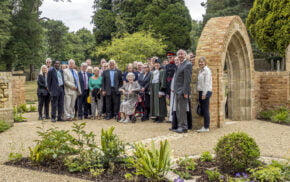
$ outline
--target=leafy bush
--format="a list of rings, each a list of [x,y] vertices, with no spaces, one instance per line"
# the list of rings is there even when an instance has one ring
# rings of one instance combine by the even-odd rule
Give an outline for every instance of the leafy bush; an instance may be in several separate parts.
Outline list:
[[[32,112],[36,112],[37,110],[36,106],[34,105],[30,105],[30,107],[29,111]]]
[[[155,146],[153,142],[151,144],[151,149],[146,148],[142,143],[134,145],[135,149],[134,154],[134,158],[132,158],[128,161],[132,166],[132,167],[136,168],[136,175],[143,175],[148,178],[152,180],[161,180],[163,179],[165,174],[170,170],[171,161],[170,156],[170,149],[169,144],[167,140],[163,141],[165,142],[160,141],[160,147],[159,151]]]
[[[219,171],[215,170],[211,171],[213,170],[206,170],[205,173],[206,173],[208,178],[210,182],[218,182],[222,181],[222,175]]]
[[[122,161],[122,154],[124,154],[125,146],[119,139],[117,135],[113,134],[114,128],[114,127],[109,128],[111,129],[106,130],[102,129],[101,136],[101,150],[103,153],[102,159],[105,168],[109,168],[113,163],[120,162]]]
[[[73,145],[74,141],[74,136],[70,135],[68,130],[57,130],[54,128],[42,132],[40,131],[39,130],[38,134],[41,138],[41,140],[36,140],[37,142],[36,146],[33,148],[29,147],[31,160],[35,162],[41,162],[49,160],[54,160],[63,161],[66,156],[76,154],[77,150],[75,149]]]
[[[289,112],[287,111],[282,111],[284,112],[280,112],[276,114],[271,117],[271,121],[280,123],[289,122]]]
[[[278,108],[273,110],[269,110],[260,112],[260,118],[272,121],[272,122],[283,123],[290,123],[290,112],[288,108],[286,107],[280,107]]]
[[[21,159],[23,156],[23,155],[19,153],[15,153],[11,152],[8,157],[10,161],[14,160],[12,161],[17,161]]]
[[[73,123],[73,130],[72,130],[76,135],[76,137],[73,143],[76,145],[75,147],[77,155],[66,157],[65,161],[65,165],[69,168],[69,172],[76,172],[80,171],[81,172],[87,170],[91,172],[93,176],[95,176],[101,174],[99,170],[97,175],[97,172],[96,174],[97,169],[102,169],[101,160],[100,161],[101,155],[101,154],[97,148],[97,146],[95,143],[95,134],[92,133],[94,132],[87,133],[84,129],[86,124],[84,123],[79,124]]]
[[[22,111],[18,111],[20,110],[16,107],[14,107],[13,110],[13,116],[14,122],[25,122],[27,118],[23,117],[23,116],[22,113],[23,115]]]
[[[211,154],[209,153],[211,152],[205,151],[207,152],[203,152],[200,158],[200,161],[205,162],[209,162],[213,161],[213,158]]]
[[[29,112],[29,109],[26,104],[23,104],[19,105],[17,109],[19,113],[20,112]]]
[[[0,119],[0,133],[5,131],[9,129],[11,126],[10,124],[4,121],[1,121]]]
[[[280,168],[282,171],[282,175],[285,181],[290,181],[290,160],[286,161],[288,162],[284,162],[272,161],[272,163],[270,165],[274,167]]]
[[[232,133],[221,138],[218,142],[215,148],[216,156],[217,163],[220,169],[225,172],[232,173],[242,172],[246,170],[247,168],[251,168],[256,167],[258,163],[258,159],[260,155],[260,151],[258,146],[253,138],[249,137],[246,133],[238,132],[240,133]]]
[[[258,181],[262,181],[272,182],[283,181],[283,179],[282,170],[280,168],[269,165],[261,167],[254,169],[250,169],[250,173],[251,172],[254,179]]]
[[[191,177],[191,173],[190,175],[189,170],[193,171],[195,170],[197,165],[194,159],[190,158],[187,157],[187,156],[183,159],[179,159],[177,162],[178,166],[182,169],[180,170],[174,170],[174,171],[177,175],[183,179],[190,179]]]

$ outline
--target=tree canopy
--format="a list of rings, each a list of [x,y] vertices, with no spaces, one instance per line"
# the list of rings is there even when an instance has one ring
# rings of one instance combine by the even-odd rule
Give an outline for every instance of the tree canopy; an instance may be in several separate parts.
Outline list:
[[[7,43],[11,37],[11,28],[12,24],[11,19],[11,10],[9,6],[9,0],[2,0],[0,3],[0,58],[3,53],[5,47]]]
[[[96,48],[95,54],[98,56],[105,56],[111,59],[115,59],[117,61],[119,68],[124,69],[125,67],[128,63],[132,63],[134,61],[143,61],[152,56],[153,55],[164,55],[165,53],[166,45],[163,44],[161,39],[154,38],[152,34],[150,33],[141,32],[137,32],[132,34],[127,33],[121,38],[113,38],[111,42],[106,46],[100,46]]]
[[[252,9],[251,9],[247,19],[246,25],[248,28],[250,33],[256,42],[259,48],[264,51],[270,52],[274,52],[282,56],[285,56],[285,51],[287,47],[290,43],[290,0],[256,0]]]
[[[190,32],[192,27],[189,12],[183,0],[114,0],[116,1],[108,0],[95,0],[95,5],[96,9],[93,21],[95,25],[94,32],[97,43],[99,44],[105,41],[109,41],[114,37],[121,37],[127,33],[132,33],[140,31],[149,31],[155,34],[160,34],[164,36],[163,43],[168,45],[167,50],[175,50],[180,48],[187,49],[191,47]]]

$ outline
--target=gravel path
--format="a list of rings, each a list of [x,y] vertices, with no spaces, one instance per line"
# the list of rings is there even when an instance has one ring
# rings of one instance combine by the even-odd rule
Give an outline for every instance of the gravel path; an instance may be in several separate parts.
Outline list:
[[[102,128],[109,128],[111,125],[116,127],[115,132],[124,142],[134,142],[141,141],[145,143],[148,143],[152,141],[158,142],[161,140],[168,139],[171,145],[173,156],[176,157],[199,154],[205,151],[213,152],[213,149],[219,137],[232,132],[243,131],[254,137],[259,146],[261,151],[261,155],[266,156],[284,158],[290,157],[290,127],[256,120],[250,121],[227,122],[227,123],[223,128],[215,129],[208,133],[202,133],[202,134],[191,131],[185,134],[177,134],[169,131],[170,124],[166,123],[158,124],[149,121],[141,123],[139,120],[136,124],[123,124],[112,121],[101,121],[83,120],[87,123],[86,130],[95,132],[99,136]],[[34,145],[34,140],[38,138],[36,133],[39,129],[36,127],[42,127],[46,129],[55,126],[61,129],[70,129],[73,124],[67,122],[54,124],[48,121],[43,122],[37,121],[37,113],[29,113],[24,115],[25,117],[29,118],[29,122],[23,123],[16,123],[14,127],[5,132],[0,134],[0,181],[3,182],[33,182],[42,181],[40,182],[68,181],[72,182],[77,181],[85,181],[79,179],[70,177],[45,173],[1,165],[4,162],[8,160],[8,156],[10,152],[17,152],[21,153],[25,156],[29,155],[28,147]]]

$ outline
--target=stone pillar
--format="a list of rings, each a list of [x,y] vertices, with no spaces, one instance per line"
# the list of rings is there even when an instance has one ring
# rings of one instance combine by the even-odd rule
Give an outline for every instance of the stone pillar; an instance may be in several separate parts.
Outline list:
[[[286,48],[285,61],[286,67],[286,71],[290,71],[290,45],[289,43],[287,50]]]
[[[13,122],[13,116],[12,97],[12,73],[10,72],[0,72],[0,120],[3,120],[12,124]]]

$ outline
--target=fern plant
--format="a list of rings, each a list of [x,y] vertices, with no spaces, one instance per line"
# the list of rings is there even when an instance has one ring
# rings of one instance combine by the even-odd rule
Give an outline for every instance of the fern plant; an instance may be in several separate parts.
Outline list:
[[[134,158],[128,162],[135,168],[136,168],[136,175],[144,175],[144,176],[153,180],[162,180],[167,172],[170,170],[171,161],[170,156],[170,148],[169,143],[166,139],[163,143],[161,140],[159,150],[157,149],[152,141],[151,145],[151,149],[146,148],[143,143],[137,144],[135,144]]]

